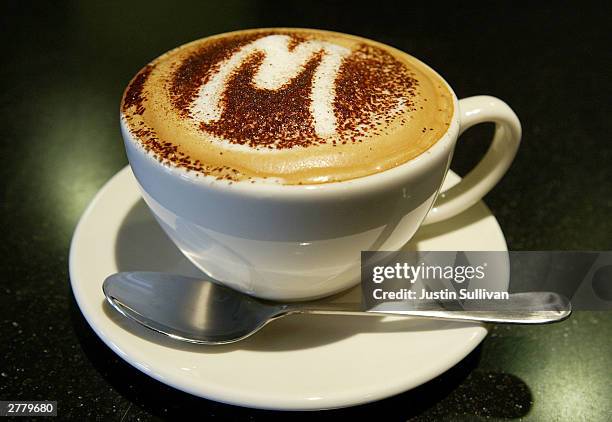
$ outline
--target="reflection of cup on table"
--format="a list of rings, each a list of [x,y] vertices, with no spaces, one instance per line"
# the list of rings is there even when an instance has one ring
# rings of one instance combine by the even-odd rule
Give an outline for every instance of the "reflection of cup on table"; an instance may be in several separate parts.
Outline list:
[[[450,218],[478,201],[498,182],[512,161],[520,140],[520,122],[509,107],[494,97],[473,97],[458,101],[449,85],[434,71],[411,56],[387,46],[361,38],[326,31],[275,29],[231,33],[196,41],[165,54],[141,70],[126,89],[122,103],[121,124],[129,161],[146,201],[166,233],[195,265],[216,279],[236,289],[267,299],[305,299],[325,296],[357,284],[361,250],[396,250],[409,240],[421,224]],[[495,138],[486,156],[464,180],[438,197],[459,133],[478,122],[496,122]]]

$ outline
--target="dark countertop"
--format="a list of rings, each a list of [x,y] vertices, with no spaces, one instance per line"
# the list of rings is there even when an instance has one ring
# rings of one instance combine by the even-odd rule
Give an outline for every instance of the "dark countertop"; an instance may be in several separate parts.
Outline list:
[[[523,122],[523,143],[514,164],[503,180],[485,199],[498,219],[512,250],[612,250],[612,143],[608,130],[610,105],[610,12],[597,6],[574,3],[533,4],[528,8],[473,3],[449,10],[378,1],[366,8],[352,2],[244,1],[173,3],[155,7],[148,2],[4,2],[0,8],[0,30],[3,34],[0,101],[1,200],[0,285],[0,400],[57,399],[62,420],[145,420],[192,415],[220,419],[285,420],[286,414],[233,407],[190,396],[151,379],[121,360],[94,335],[75,304],[68,278],[68,246],[78,218],[101,185],[127,163],[118,128],[118,103],[125,84],[143,64],[174,46],[210,34],[248,27],[283,26],[319,27],[366,36],[406,50],[437,69],[455,89],[459,97],[481,94],[499,95],[513,107]],[[376,403],[316,415],[357,418],[384,413],[389,420],[466,420],[523,418],[537,421],[612,420],[612,317],[609,312],[578,312],[561,324],[539,327],[497,326],[475,351],[445,374],[412,391]],[[463,175],[485,150],[492,128],[484,126],[470,130],[459,145],[453,168]],[[290,416],[308,418],[314,414],[299,414]]]

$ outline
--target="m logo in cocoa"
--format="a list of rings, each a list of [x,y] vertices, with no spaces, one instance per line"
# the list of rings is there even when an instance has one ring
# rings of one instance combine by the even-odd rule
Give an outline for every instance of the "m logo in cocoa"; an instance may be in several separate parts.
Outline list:
[[[269,35],[256,40],[238,50],[228,59],[219,65],[218,69],[199,90],[192,106],[192,116],[205,124],[209,124],[222,119],[225,102],[223,96],[236,71],[258,53],[263,56],[252,78],[253,85],[260,90],[276,91],[291,84],[300,74],[307,70],[309,62],[316,58],[318,63],[313,72],[309,95],[308,94],[310,117],[312,118],[316,135],[323,138],[336,134],[336,117],[334,113],[335,82],[342,60],[350,54],[350,50],[341,46],[321,41],[310,40],[301,42],[290,48],[291,38],[286,35]]]

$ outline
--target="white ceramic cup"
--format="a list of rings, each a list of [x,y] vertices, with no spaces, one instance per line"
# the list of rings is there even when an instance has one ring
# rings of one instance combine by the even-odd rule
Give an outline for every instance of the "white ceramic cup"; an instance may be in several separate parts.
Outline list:
[[[398,250],[412,237],[421,224],[433,223],[452,217],[476,203],[499,181],[513,160],[520,142],[521,128],[518,118],[508,105],[495,97],[479,96],[458,100],[448,84],[453,98],[454,112],[449,129],[430,149],[404,164],[375,174],[341,182],[310,185],[288,185],[223,181],[159,163],[131,134],[122,117],[121,127],[130,164],[146,202],[163,229],[190,261],[211,277],[233,288],[258,297],[275,300],[304,300],[326,296],[356,285],[360,280],[360,252],[370,250]],[[489,150],[480,162],[459,184],[444,192],[440,192],[459,135],[468,128],[481,122],[495,122],[495,135]]]

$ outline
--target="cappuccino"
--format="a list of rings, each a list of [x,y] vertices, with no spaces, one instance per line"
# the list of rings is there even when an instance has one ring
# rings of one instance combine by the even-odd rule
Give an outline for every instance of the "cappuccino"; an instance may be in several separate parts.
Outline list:
[[[327,31],[298,29],[267,29],[239,31],[210,37],[184,45],[161,56],[143,68],[132,80],[124,93],[121,106],[121,119],[136,142],[165,165],[182,167],[199,175],[234,181],[265,182],[287,184],[312,184],[342,181],[377,173],[404,163],[426,151],[445,134],[453,115],[453,96],[443,80],[423,64],[406,53],[367,39]]]

